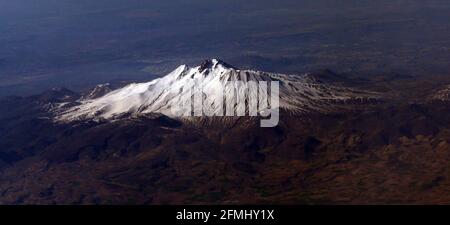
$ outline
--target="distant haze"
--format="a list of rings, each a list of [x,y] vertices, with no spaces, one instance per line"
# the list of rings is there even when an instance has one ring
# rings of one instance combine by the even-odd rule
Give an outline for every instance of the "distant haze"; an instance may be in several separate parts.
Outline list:
[[[346,0],[220,0],[78,0],[0,0],[0,95],[26,95],[36,93],[55,86],[63,86],[75,90],[83,90],[97,83],[127,80],[149,80],[165,74],[180,64],[198,64],[200,60],[207,58],[219,58],[238,67],[289,73],[328,69],[336,71],[372,75],[389,72],[417,75],[449,72],[450,46],[450,5],[447,0]]]

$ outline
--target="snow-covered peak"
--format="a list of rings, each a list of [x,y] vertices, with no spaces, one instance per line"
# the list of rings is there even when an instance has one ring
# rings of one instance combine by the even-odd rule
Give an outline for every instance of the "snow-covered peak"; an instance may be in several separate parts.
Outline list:
[[[238,69],[218,59],[209,59],[204,61],[203,61],[201,65],[199,67],[199,72],[209,71],[220,70],[236,70]]]
[[[209,59],[204,61],[199,65],[194,67],[190,67],[186,65],[182,65],[177,68],[166,76],[161,79],[173,79],[178,80],[182,79],[186,77],[192,79],[210,77],[218,75],[222,75],[228,73],[232,71],[238,71],[238,69],[218,59]]]
[[[176,117],[175,112],[183,110],[182,105],[190,104],[194,95],[200,92],[203,104],[208,106],[214,112],[218,112],[223,109],[224,98],[229,98],[232,93],[238,93],[247,97],[253,98],[258,95],[258,91],[246,91],[245,86],[249,81],[264,82],[277,81],[279,85],[279,107],[294,112],[323,111],[330,111],[337,102],[341,103],[350,102],[360,99],[371,97],[371,93],[357,92],[347,88],[339,87],[317,82],[308,75],[288,75],[249,70],[240,70],[217,59],[204,60],[199,66],[191,67],[184,65],[180,66],[166,76],[144,83],[133,83],[119,89],[112,91],[101,97],[92,99],[79,100],[76,106],[60,109],[56,117],[56,121],[68,121],[92,119],[114,119],[152,113],[160,113],[172,117]],[[232,110],[248,111],[249,107],[247,100],[241,100],[244,102],[237,102]],[[266,104],[270,106],[271,102],[260,102],[265,100],[258,99],[258,105]]]

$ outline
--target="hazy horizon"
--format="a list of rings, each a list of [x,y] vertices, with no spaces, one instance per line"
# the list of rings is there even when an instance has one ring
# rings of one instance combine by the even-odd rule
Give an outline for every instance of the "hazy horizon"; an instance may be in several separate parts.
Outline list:
[[[26,95],[40,92],[51,87],[62,86],[76,90],[82,90],[95,84],[119,80],[150,80],[171,70],[181,63],[197,64],[204,58],[220,58],[229,63],[239,67],[289,73],[326,69],[342,72],[372,74],[390,72],[413,74],[444,73],[448,71],[447,60],[450,56],[450,30],[447,24],[450,18],[450,6],[444,0],[418,1],[397,0],[393,1],[333,1],[329,0],[239,1],[176,0],[172,1],[104,0],[95,1],[55,0],[22,0],[8,1],[0,0],[0,95]]]

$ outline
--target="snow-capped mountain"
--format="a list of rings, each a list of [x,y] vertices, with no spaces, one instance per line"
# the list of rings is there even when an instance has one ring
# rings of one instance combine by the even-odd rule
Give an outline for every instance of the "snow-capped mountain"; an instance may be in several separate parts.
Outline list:
[[[186,109],[180,106],[191,104],[192,97],[200,92],[203,104],[213,113],[218,113],[224,110],[224,97],[228,98],[235,93],[235,101],[231,110],[248,112],[252,103],[247,100],[257,98],[257,106],[266,105],[273,108],[271,101],[267,98],[258,98],[258,91],[251,91],[246,84],[261,82],[279,81],[279,107],[294,113],[317,111],[324,112],[331,111],[342,105],[358,102],[363,102],[369,99],[376,98],[373,93],[358,91],[348,88],[335,86],[318,81],[308,74],[296,75],[289,75],[249,70],[241,70],[216,59],[204,61],[200,66],[190,67],[186,65],[181,65],[172,72],[165,76],[145,83],[133,83],[119,89],[110,92],[100,98],[84,98],[77,101],[75,105],[63,103],[56,112],[56,120],[61,122],[94,119],[106,119],[111,120],[128,116],[135,116],[153,113],[158,113],[177,118],[181,110]],[[244,95],[249,98],[239,98],[239,95]]]

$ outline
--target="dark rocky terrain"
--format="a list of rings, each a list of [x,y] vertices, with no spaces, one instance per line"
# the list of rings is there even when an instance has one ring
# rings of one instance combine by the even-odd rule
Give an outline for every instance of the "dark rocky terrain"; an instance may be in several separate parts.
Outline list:
[[[437,99],[428,97],[441,92],[450,81],[444,77],[436,77],[432,79],[384,76],[372,80],[355,78],[345,74],[336,74],[328,71],[317,76],[325,82],[345,83],[354,86],[382,92],[386,100],[373,105],[364,105],[332,113],[314,113],[295,116],[282,112],[279,126],[272,128],[259,128],[259,121],[243,118],[231,124],[193,124],[155,115],[106,123],[89,122],[66,124],[53,123],[47,109],[53,103],[82,96],[66,89],[53,89],[42,94],[30,97],[8,97],[0,100],[0,203],[5,204],[247,204],[251,203],[296,204],[413,204],[450,203],[450,183],[448,162],[450,158],[450,104],[446,99]]]

